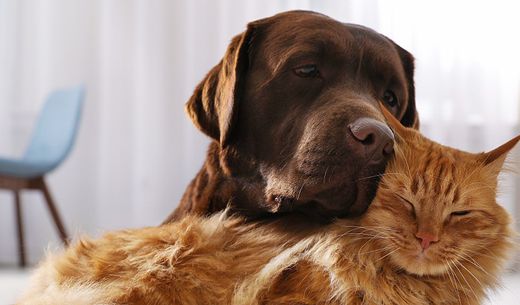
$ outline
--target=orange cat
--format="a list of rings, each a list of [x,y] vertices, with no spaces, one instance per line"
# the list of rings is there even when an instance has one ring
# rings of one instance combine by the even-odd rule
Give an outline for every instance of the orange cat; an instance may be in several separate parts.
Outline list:
[[[386,115],[396,134],[396,153],[381,181],[376,198],[366,213],[357,219],[341,219],[328,226],[299,228],[295,221],[293,227],[285,227],[282,222],[247,224],[239,219],[221,214],[210,218],[188,217],[179,222],[160,227],[114,232],[96,240],[82,239],[63,253],[51,256],[36,271],[31,286],[19,304],[183,304],[394,304],[399,305],[454,304],[480,304],[485,296],[485,291],[496,286],[501,267],[512,244],[509,214],[495,202],[497,179],[507,153],[519,141],[517,137],[489,153],[472,154],[439,145],[423,137],[416,131],[402,127],[393,117]]]

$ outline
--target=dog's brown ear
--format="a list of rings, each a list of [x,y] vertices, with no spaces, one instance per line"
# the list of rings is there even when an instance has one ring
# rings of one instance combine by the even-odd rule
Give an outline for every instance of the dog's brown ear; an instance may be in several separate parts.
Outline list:
[[[416,108],[415,97],[414,74],[414,58],[409,52],[402,48],[398,45],[394,43],[398,51],[403,67],[405,73],[406,79],[408,86],[408,102],[407,107],[400,121],[403,125],[407,127],[411,127],[415,129],[419,129],[419,119],[418,114]]]
[[[196,88],[193,94],[186,104],[186,111],[194,123],[199,129],[212,138],[220,142],[221,146],[226,146],[228,142],[231,130],[236,120],[237,109],[242,81],[247,70],[249,62],[248,55],[249,44],[252,38],[254,30],[254,25],[248,25],[247,30],[233,38],[222,60],[206,76]]]

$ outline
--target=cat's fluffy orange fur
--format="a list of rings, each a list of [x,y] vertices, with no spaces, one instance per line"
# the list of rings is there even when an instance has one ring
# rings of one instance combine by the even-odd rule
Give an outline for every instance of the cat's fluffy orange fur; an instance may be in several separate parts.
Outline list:
[[[507,153],[517,142],[518,137],[487,154],[472,154],[445,147],[426,139],[415,131],[401,127],[393,118],[388,118],[396,133],[396,155],[381,181],[376,198],[366,213],[357,219],[343,219],[323,227],[294,226],[286,228],[287,220],[252,224],[221,214],[208,218],[188,217],[179,222],[159,227],[122,231],[108,234],[98,240],[82,239],[63,253],[50,256],[36,271],[31,286],[18,304],[183,304],[414,304],[480,304],[487,289],[495,287],[501,267],[511,246],[512,231],[508,214],[496,201],[497,178]]]

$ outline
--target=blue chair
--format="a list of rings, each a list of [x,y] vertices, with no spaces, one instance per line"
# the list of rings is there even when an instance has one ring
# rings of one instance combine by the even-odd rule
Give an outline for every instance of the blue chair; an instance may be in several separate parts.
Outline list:
[[[22,216],[20,198],[20,191],[27,189],[38,190],[43,193],[45,201],[59,233],[60,237],[64,244],[68,245],[68,237],[66,231],[44,179],[45,175],[60,165],[68,155],[72,148],[77,133],[85,92],[82,86],[52,92],[48,97],[41,112],[30,143],[23,157],[16,159],[0,158],[0,188],[14,191],[19,250],[19,262],[22,267],[26,265]]]

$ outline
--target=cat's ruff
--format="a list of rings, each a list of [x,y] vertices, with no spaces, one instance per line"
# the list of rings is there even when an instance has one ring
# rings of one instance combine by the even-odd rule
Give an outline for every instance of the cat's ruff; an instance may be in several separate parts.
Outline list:
[[[452,300],[462,293],[458,289],[467,289],[464,279],[471,280],[468,272],[451,279],[447,276],[433,276],[423,277],[407,273],[392,266],[387,255],[375,242],[377,234],[371,234],[372,229],[358,227],[354,222],[342,220],[301,239],[281,234],[277,225],[246,226],[239,218],[223,219],[218,214],[210,218],[188,217],[179,222],[164,226],[110,233],[97,240],[82,239],[63,254],[49,257],[34,276],[31,289],[21,304],[61,305],[70,304],[82,305],[93,304],[288,304],[365,304],[374,304],[378,301],[394,298],[395,304],[429,304],[428,300]],[[495,280],[474,268],[481,278],[486,278],[486,286],[495,286]],[[358,249],[356,253],[344,257],[344,250],[353,248]],[[452,304],[439,301],[432,304]],[[329,298],[331,303],[321,303]]]

